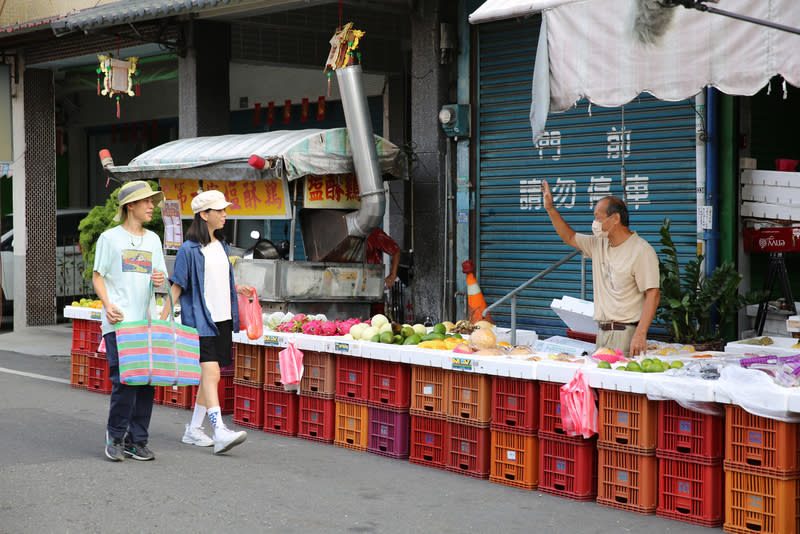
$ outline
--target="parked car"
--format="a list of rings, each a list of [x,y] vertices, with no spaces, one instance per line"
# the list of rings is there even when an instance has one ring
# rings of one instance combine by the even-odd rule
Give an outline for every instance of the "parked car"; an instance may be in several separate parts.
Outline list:
[[[83,280],[82,275],[85,265],[78,244],[78,226],[80,222],[88,213],[89,209],[65,209],[56,211],[56,221],[57,245],[55,250],[56,260],[56,296],[60,297],[62,301],[69,300],[73,297],[87,296],[92,290],[90,282]],[[15,280],[13,250],[14,234],[14,229],[3,225],[3,233],[0,237],[0,266],[2,270],[2,295],[4,303],[10,303],[14,297],[14,286]]]

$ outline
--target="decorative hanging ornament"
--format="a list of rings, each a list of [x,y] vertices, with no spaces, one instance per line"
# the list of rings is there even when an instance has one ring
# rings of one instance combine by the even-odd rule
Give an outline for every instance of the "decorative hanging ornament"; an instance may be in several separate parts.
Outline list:
[[[98,93],[104,96],[108,96],[116,100],[117,110],[117,118],[120,118],[120,96],[125,95],[132,97],[140,95],[139,81],[135,81],[135,77],[138,73],[137,67],[138,57],[132,57],[125,60],[115,59],[111,53],[107,55],[98,55],[99,65],[99,69],[97,69],[98,79]],[[100,80],[100,73],[104,74],[102,85]],[[134,83],[136,87],[134,92]]]

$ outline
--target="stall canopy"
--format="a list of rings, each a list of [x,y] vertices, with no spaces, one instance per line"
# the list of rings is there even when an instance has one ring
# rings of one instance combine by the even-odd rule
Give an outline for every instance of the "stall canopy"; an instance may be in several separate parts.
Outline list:
[[[472,24],[542,12],[542,27],[536,54],[532,89],[531,122],[535,143],[543,132],[548,113],[569,110],[583,97],[600,106],[613,107],[624,105],[645,91],[664,101],[679,101],[694,96],[708,85],[730,95],[754,95],[776,75],[781,75],[785,83],[800,87],[800,36],[754,23],[680,7],[663,7],[664,0],[488,0],[468,18]],[[800,0],[724,0],[724,10],[758,19],[800,28]]]
[[[180,139],[158,146],[136,157],[126,166],[106,166],[106,172],[121,180],[175,178],[203,180],[257,180],[281,178],[290,181],[309,175],[342,174],[353,173],[354,169],[350,142],[345,128],[331,129],[312,129]],[[402,179],[407,179],[407,157],[397,146],[378,136],[374,136],[379,166],[383,174]],[[269,162],[265,168],[259,169],[247,163],[252,155],[259,156]]]

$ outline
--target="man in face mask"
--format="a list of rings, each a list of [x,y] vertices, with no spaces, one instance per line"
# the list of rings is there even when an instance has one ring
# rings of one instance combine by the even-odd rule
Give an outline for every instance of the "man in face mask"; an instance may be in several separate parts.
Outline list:
[[[645,352],[647,332],[656,312],[660,297],[658,257],[650,244],[628,228],[629,218],[627,207],[621,199],[613,196],[604,197],[595,204],[592,235],[581,234],[572,229],[554,207],[551,192],[547,181],[543,180],[541,186],[544,206],[556,231],[566,244],[582,251],[584,255],[592,259],[592,276],[594,292],[594,319],[598,324],[597,346],[621,350],[627,356],[633,356]]]

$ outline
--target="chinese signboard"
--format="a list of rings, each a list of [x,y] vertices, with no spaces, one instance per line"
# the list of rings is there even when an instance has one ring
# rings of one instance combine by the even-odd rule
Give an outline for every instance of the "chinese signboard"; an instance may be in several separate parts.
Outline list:
[[[358,209],[360,205],[359,190],[355,175],[351,173],[344,175],[310,175],[305,177],[304,194],[304,207],[315,209]]]
[[[232,205],[227,208],[228,218],[242,218],[287,219],[291,218],[288,187],[284,181],[279,179],[270,180],[242,181],[206,180],[202,182],[202,190],[220,190]],[[191,201],[201,189],[199,180],[161,179],[160,183],[166,199],[179,201],[181,216],[192,217]]]

